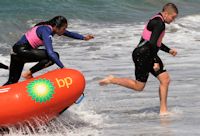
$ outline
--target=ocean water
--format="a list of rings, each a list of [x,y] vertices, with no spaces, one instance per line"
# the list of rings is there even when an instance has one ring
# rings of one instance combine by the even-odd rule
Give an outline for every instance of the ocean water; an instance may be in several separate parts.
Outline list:
[[[26,30],[39,21],[47,20],[57,15],[61,15],[66,16],[69,22],[69,30],[78,32],[82,34],[94,34],[95,39],[88,41],[84,41],[76,40],[64,37],[54,37],[54,48],[60,55],[62,61],[66,67],[77,69],[81,71],[85,76],[87,83],[85,90],[85,98],[80,104],[72,106],[59,117],[47,125],[42,125],[36,130],[31,130],[27,127],[15,128],[9,127],[9,135],[23,135],[62,136],[110,136],[114,135],[119,136],[134,136],[132,135],[141,136],[161,136],[193,136],[200,135],[200,119],[200,100],[200,81],[199,77],[200,73],[200,65],[199,61],[200,55],[200,1],[196,0],[160,0],[143,0],[139,1],[135,0],[61,0],[25,1],[21,0],[15,1],[8,0],[6,1],[0,1],[0,61],[8,65],[10,61],[9,53],[12,46],[21,36]],[[110,74],[121,77],[129,77],[134,79],[134,65],[132,61],[131,54],[133,50],[139,41],[142,30],[146,21],[154,14],[160,11],[163,5],[168,2],[173,2],[177,4],[180,13],[178,18],[171,24],[167,26],[167,32],[163,42],[171,48],[176,48],[179,53],[175,58],[161,51],[159,53],[171,78],[171,82],[169,90],[168,103],[169,110],[173,114],[165,117],[159,117],[159,99],[158,90],[159,82],[151,75],[143,92],[139,93],[116,85],[111,85],[102,87],[98,85],[98,81],[104,77]],[[6,83],[8,76],[8,71],[0,69],[0,84]],[[35,74],[35,76],[56,68],[58,67],[55,65]],[[24,70],[29,69],[34,63],[25,64]]]

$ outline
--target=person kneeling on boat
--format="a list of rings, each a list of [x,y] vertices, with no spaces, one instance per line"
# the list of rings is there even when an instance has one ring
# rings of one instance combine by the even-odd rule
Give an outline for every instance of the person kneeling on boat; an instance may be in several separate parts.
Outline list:
[[[41,22],[37,24],[23,35],[21,39],[12,47],[13,52],[11,54],[10,69],[9,74],[9,78],[7,82],[3,85],[8,85],[10,84],[17,83],[20,78],[23,68],[25,63],[30,62],[39,62],[27,71],[22,74],[24,78],[28,79],[33,77],[32,74],[42,69],[50,66],[55,63],[61,68],[65,67],[64,66],[62,62],[61,62],[59,58],[59,54],[53,50],[52,43],[52,38],[56,33],[58,36],[62,36],[62,35],[76,39],[85,40],[89,40],[95,37],[92,36],[94,35],[88,35],[84,36],[74,32],[71,32],[67,30],[66,29],[68,25],[67,20],[65,17],[61,16],[57,16],[52,19],[48,21],[44,22]],[[38,49],[39,46],[45,46],[45,49]]]

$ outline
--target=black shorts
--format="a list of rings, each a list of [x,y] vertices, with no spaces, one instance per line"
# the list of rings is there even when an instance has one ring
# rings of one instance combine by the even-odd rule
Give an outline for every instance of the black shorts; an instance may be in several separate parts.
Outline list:
[[[160,58],[157,55],[157,58],[160,68],[158,71],[154,71],[153,67],[154,63],[153,58],[151,56],[150,52],[150,48],[148,44],[146,44],[140,47],[135,48],[135,49],[132,54],[132,58],[135,64],[135,72],[136,80],[140,81],[141,82],[147,82],[148,76],[149,76],[149,72],[155,76],[156,77],[160,74],[166,71],[164,68],[164,66]]]

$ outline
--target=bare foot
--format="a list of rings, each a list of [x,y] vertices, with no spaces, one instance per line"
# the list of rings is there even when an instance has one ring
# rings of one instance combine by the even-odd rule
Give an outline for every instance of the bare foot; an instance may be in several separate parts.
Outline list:
[[[104,85],[110,84],[112,79],[115,77],[112,75],[110,75],[105,78],[99,81],[99,85],[103,86]]]
[[[22,75],[23,78],[28,79],[33,78],[32,73],[29,71],[25,71],[27,72],[23,72]]]
[[[173,114],[170,112],[160,112],[160,116],[168,116]]]

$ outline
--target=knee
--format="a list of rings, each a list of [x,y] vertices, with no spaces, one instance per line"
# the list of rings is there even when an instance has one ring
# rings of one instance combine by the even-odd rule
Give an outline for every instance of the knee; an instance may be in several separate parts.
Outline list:
[[[135,83],[132,89],[136,91],[141,92],[143,91],[146,83],[144,82],[142,82],[135,80]]]
[[[136,87],[133,89],[140,92],[144,90],[145,84],[146,83],[137,82],[136,80]]]
[[[142,92],[144,89],[144,87],[138,87],[134,89],[137,91]]]
[[[161,84],[165,85],[169,85],[171,80],[170,81],[170,77],[168,75],[166,78],[161,81]]]
[[[55,62],[51,60],[43,60],[44,65],[45,63],[44,68],[51,66],[51,65],[55,64]]]

